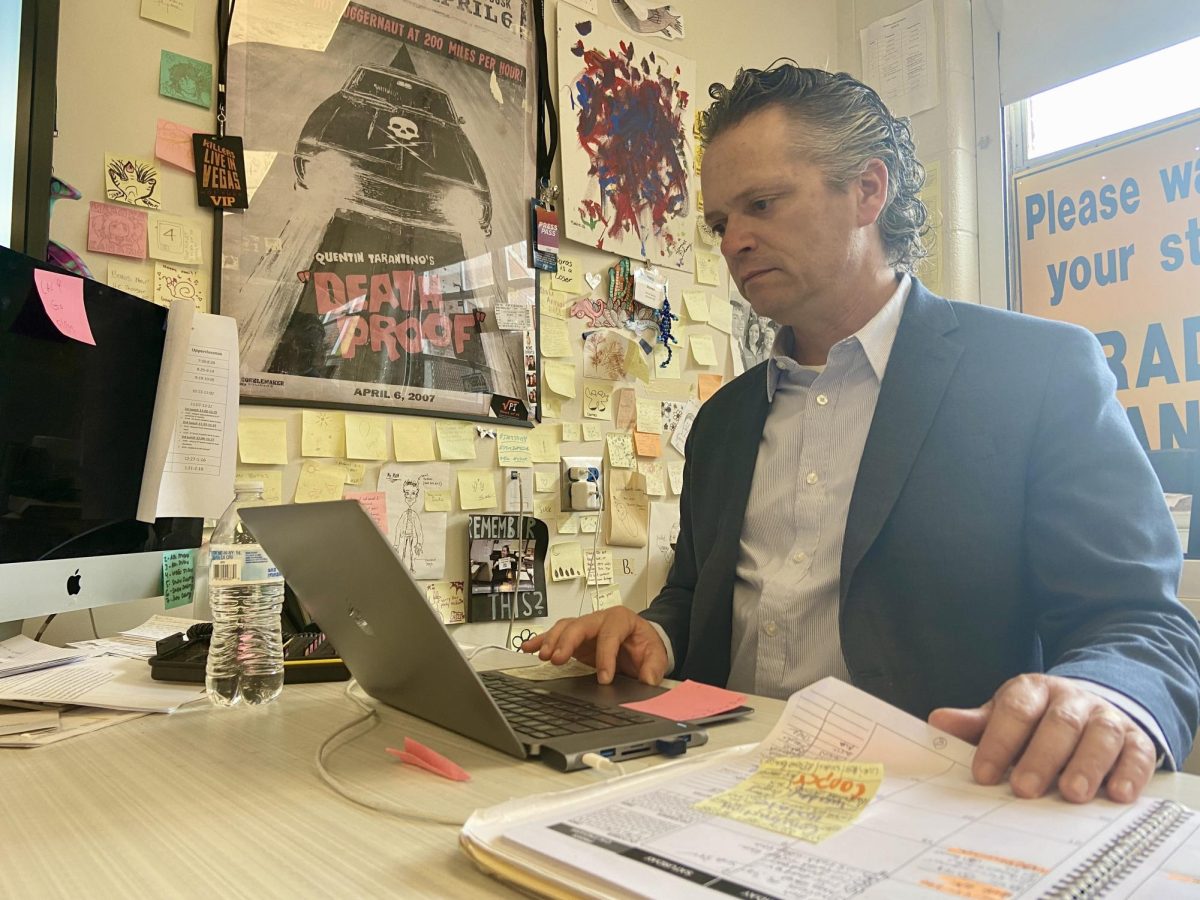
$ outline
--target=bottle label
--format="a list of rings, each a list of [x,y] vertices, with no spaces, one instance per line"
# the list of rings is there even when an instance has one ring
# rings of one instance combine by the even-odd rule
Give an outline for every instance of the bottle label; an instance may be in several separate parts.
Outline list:
[[[210,548],[211,553],[210,576],[210,587],[215,586],[246,584],[263,584],[284,583],[284,578],[258,545],[251,544],[213,544]]]

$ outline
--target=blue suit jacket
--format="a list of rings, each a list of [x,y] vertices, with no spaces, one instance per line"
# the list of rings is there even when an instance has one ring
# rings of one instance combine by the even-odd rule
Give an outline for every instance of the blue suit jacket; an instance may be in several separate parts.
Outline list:
[[[843,654],[855,685],[924,719],[937,706],[973,707],[986,701],[1005,680],[1020,673],[1045,671],[1094,681],[1133,698],[1156,718],[1177,761],[1185,759],[1200,716],[1200,630],[1175,596],[1181,565],[1181,548],[1157,481],[1115,395],[1115,383],[1096,339],[1079,327],[937,298],[914,280],[883,380],[849,508],[841,570],[839,621]],[[702,407],[689,438],[676,557],[664,588],[643,616],[663,626],[676,654],[675,676],[724,686],[729,675],[732,598],[740,535],[768,404],[763,363],[724,387]]]

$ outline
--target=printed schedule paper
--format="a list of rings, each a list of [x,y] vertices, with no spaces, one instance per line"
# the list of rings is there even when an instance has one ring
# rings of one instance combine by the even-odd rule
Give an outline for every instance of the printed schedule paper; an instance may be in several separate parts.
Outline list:
[[[980,786],[970,778],[971,746],[836,679],[827,678],[793,695],[775,728],[761,744],[685,759],[599,785],[512,801],[475,813],[461,831],[462,848],[481,866],[542,896],[677,898],[739,896],[762,898],[1019,898],[1077,896],[1063,891],[1085,879],[1104,879],[1104,898],[1180,896],[1181,885],[1200,885],[1200,816],[1172,801],[1145,798],[1128,806],[1101,800],[1079,806],[1055,797],[1019,801],[1007,786]],[[776,770],[821,771],[797,760],[828,760],[858,765],[865,805],[841,831],[789,796],[769,805],[751,787]],[[872,799],[863,773],[880,764],[884,774]],[[799,790],[794,777],[780,781],[780,791]],[[723,808],[730,816],[705,811]],[[1119,856],[1125,865],[1107,865]]]

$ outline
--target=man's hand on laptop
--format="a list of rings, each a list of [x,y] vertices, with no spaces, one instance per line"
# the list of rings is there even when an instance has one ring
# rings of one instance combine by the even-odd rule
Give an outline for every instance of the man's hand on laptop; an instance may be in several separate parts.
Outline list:
[[[648,684],[659,684],[664,676],[667,662],[666,649],[656,630],[644,619],[627,608],[613,607],[581,617],[561,619],[547,631],[524,642],[520,647],[523,652],[538,653],[540,659],[562,666],[573,657],[596,668],[598,683],[609,684],[617,671]]]

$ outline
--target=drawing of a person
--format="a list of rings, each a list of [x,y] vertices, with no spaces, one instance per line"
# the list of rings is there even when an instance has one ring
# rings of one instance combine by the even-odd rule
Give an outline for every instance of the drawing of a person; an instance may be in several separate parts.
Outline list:
[[[406,479],[402,484],[402,492],[407,507],[401,514],[397,523],[395,545],[402,560],[410,570],[415,570],[416,558],[423,552],[423,532],[419,516],[415,508],[419,495],[419,485],[416,480]]]

